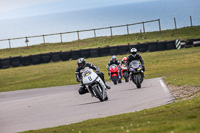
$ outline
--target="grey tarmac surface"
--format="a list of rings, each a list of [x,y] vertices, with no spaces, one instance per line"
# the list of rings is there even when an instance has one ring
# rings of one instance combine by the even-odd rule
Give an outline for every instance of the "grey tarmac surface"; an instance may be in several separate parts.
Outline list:
[[[170,103],[174,101],[174,98],[170,92],[161,78],[155,78],[153,79],[145,79],[140,89],[137,89],[135,85],[131,82],[125,83],[123,80],[123,83],[114,86],[113,83],[109,82],[106,83],[112,87],[108,92],[109,100],[104,102],[101,102],[97,99],[91,96],[89,93],[84,95],[79,95],[78,92],[79,85],[75,85],[56,87],[26,90],[9,92],[0,92],[0,133],[12,133],[29,130],[36,129],[59,126],[60,125],[65,125],[78,122],[89,119],[103,117],[125,113],[133,112],[154,107]]]

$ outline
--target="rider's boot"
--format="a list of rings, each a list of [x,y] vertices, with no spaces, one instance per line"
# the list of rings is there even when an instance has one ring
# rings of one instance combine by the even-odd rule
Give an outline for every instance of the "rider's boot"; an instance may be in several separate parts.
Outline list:
[[[82,95],[86,93],[88,93],[88,91],[85,87],[85,85],[81,84],[79,90],[78,91],[80,95]]]
[[[111,89],[111,87],[105,84],[105,85],[107,89]]]

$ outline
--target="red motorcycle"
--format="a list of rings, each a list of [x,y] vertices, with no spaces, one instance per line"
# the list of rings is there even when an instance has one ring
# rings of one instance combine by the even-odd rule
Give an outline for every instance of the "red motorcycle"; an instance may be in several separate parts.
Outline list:
[[[126,63],[125,63],[121,65],[121,74],[124,78],[126,83],[127,82],[129,81],[128,67],[128,64]]]
[[[119,77],[119,70],[117,65],[115,64],[111,64],[113,65],[110,65],[109,69],[110,67],[109,71],[110,69],[111,79],[116,86],[117,82],[120,83],[121,83],[121,79]]]

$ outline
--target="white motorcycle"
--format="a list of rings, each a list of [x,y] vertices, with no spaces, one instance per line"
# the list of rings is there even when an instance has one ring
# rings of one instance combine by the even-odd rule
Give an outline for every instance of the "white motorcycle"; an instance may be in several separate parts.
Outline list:
[[[106,91],[106,87],[104,83],[100,77],[91,69],[89,69],[85,71],[82,74],[83,83],[86,87],[86,88],[91,94],[93,98],[93,96],[97,98],[102,102],[103,101],[109,100],[108,99],[107,93]]]

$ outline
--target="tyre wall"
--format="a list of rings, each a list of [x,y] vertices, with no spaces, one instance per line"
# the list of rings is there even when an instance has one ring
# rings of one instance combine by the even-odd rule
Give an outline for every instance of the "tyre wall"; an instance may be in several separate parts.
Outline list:
[[[51,53],[44,53],[46,54],[41,54],[41,63],[49,63],[51,60]]]
[[[99,48],[99,53],[100,57],[106,56],[110,55],[110,48],[108,47],[101,47],[103,48]]]
[[[21,62],[22,66],[27,66],[32,64],[31,57],[32,56],[23,56],[25,57],[21,57]]]
[[[75,60],[81,57],[81,53],[80,50],[73,50],[75,51],[71,51],[71,59],[74,60]]]
[[[146,43],[141,43],[143,44],[138,44],[138,51],[141,52],[146,52],[148,49],[148,44]]]
[[[25,56],[21,57],[21,56],[5,58],[4,59],[0,59],[0,69],[5,69],[11,67],[17,67],[22,66],[35,65],[43,63],[48,63],[52,61],[52,62],[65,61],[72,59],[72,60],[76,60],[81,57],[85,58],[89,58],[117,55],[121,55],[130,53],[130,49],[132,48],[136,48],[139,52],[143,52],[150,51],[150,52],[167,50],[176,49],[175,42],[175,40],[171,40],[173,41],[150,42],[139,44],[141,43],[136,44],[132,44],[117,46],[110,46],[98,48],[84,49],[81,50],[67,51],[54,52],[42,54],[33,55]],[[200,46],[200,38],[196,38],[198,39],[191,39],[187,41],[181,40],[181,47],[189,48],[195,46],[193,47],[197,47]]]
[[[19,57],[11,57],[10,59],[10,63],[12,67],[19,67],[21,64],[21,56],[17,56]]]
[[[99,57],[100,56],[99,53],[99,48],[93,48],[95,49],[90,49],[90,57],[94,58],[95,57]]]
[[[0,68],[2,69],[6,69],[10,67],[10,61],[11,63],[10,58],[4,58],[6,59],[1,59],[0,62]]]
[[[82,49],[84,50],[80,50],[81,57],[86,58],[90,58],[91,57],[90,54],[90,49]]]
[[[171,41],[167,41],[166,48],[167,50],[176,49],[175,42],[175,40]]]
[[[52,62],[56,62],[61,61],[61,52],[54,52],[50,54],[52,55],[51,56]]]
[[[130,53],[129,52],[129,45],[120,45],[122,46],[118,46],[118,51],[119,49],[118,53],[121,55]]]
[[[41,64],[41,59],[42,61],[41,56],[42,55],[38,54],[36,55],[32,55],[30,56],[32,64],[35,65]]]
[[[63,51],[65,52],[61,52],[61,57],[62,61],[66,61],[70,59],[71,59],[71,51]]]
[[[166,44],[167,46],[167,41],[160,41],[162,42],[158,42],[157,45],[158,51],[168,50],[167,49]]]
[[[158,42],[148,42],[147,45],[149,51],[151,52],[158,51]]]
[[[110,53],[110,55],[118,55],[119,53],[119,47],[117,46],[111,46],[113,47],[109,47]]]

